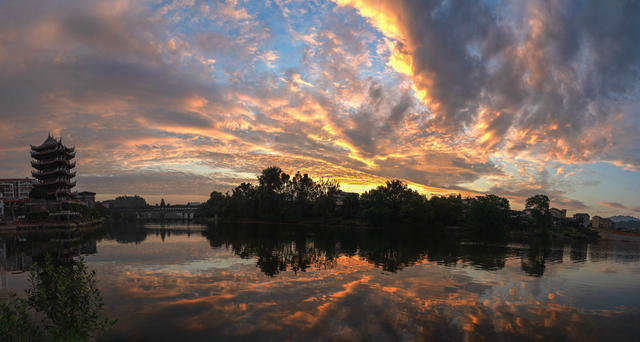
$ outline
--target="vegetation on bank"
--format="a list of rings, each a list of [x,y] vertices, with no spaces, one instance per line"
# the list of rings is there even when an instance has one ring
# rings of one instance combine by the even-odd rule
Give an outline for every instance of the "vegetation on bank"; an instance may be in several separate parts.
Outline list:
[[[565,232],[583,230],[577,226],[568,226],[563,223],[554,223],[549,208],[549,198],[545,195],[536,195],[527,199],[526,207],[531,214],[525,215],[511,210],[508,199],[495,195],[488,195],[462,199],[461,195],[437,196],[427,197],[410,188],[400,180],[389,180],[384,184],[361,195],[342,192],[337,182],[324,179],[317,181],[305,174],[297,173],[292,177],[285,173],[277,166],[265,168],[258,177],[258,184],[242,183],[226,194],[215,191],[211,193],[209,200],[200,207],[197,215],[202,218],[217,218],[235,221],[249,220],[273,222],[303,222],[346,223],[371,226],[408,226],[427,229],[461,226],[481,234],[489,235],[504,234],[511,231],[546,234],[554,228],[565,228]],[[581,234],[588,237],[594,234],[585,230]]]
[[[116,321],[102,317],[103,303],[100,291],[96,286],[95,272],[88,269],[82,258],[78,260],[54,260],[51,256],[46,255],[42,264],[35,263],[29,275],[30,287],[25,292],[26,297],[19,297],[14,294],[6,300],[0,300],[0,340],[5,341],[90,341],[105,333]]]
[[[77,203],[62,203],[54,212],[59,210],[80,213],[79,217],[70,219],[74,222],[78,220],[83,221],[89,221],[108,217],[110,214],[109,210],[98,202],[93,208],[88,207],[85,205]],[[31,211],[26,213],[25,218],[27,223],[32,222],[50,221],[51,219],[49,210],[39,210],[37,211]]]

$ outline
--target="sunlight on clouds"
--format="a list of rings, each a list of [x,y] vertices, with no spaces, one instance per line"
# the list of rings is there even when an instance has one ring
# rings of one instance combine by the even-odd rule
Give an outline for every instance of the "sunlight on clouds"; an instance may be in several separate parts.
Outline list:
[[[7,176],[28,176],[28,158],[23,149],[51,131],[77,146],[83,175],[117,177],[124,172],[153,168],[169,184],[167,171],[177,170],[208,184],[198,191],[206,195],[213,187],[224,191],[241,181],[252,181],[262,167],[277,164],[290,173],[299,171],[340,180],[344,189],[367,190],[391,178],[400,178],[423,193],[447,194],[453,192],[492,191],[519,201],[536,191],[549,193],[566,204],[583,175],[575,166],[601,161],[636,173],[640,168],[638,149],[637,102],[627,103],[637,85],[637,51],[632,49],[635,36],[620,27],[622,22],[634,22],[637,14],[616,1],[604,5],[616,19],[596,27],[584,19],[598,10],[590,4],[575,10],[570,3],[533,0],[519,6],[509,3],[490,7],[484,2],[414,2],[374,0],[338,0],[313,6],[303,2],[171,1],[160,4],[127,1],[74,3],[24,0],[17,6],[0,5],[0,65],[7,74],[0,87],[7,96],[0,113],[0,158],[8,161]],[[127,173],[122,184],[147,184]],[[103,186],[96,177],[82,187]],[[234,170],[238,175],[213,171],[220,168]],[[607,39],[607,32],[619,32],[616,40]]]

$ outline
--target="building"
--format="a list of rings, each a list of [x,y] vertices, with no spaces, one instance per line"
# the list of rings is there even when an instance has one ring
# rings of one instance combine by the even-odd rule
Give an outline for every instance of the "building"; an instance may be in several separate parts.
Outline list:
[[[36,195],[40,198],[59,200],[67,200],[71,199],[71,189],[75,186],[75,182],[71,180],[75,177],[74,166],[75,148],[65,146],[62,142],[61,138],[57,140],[50,135],[40,146],[35,146],[31,145],[31,157],[33,158],[31,165],[36,170],[32,172],[33,177],[37,179],[38,183],[34,186],[34,193],[38,190]]]
[[[556,220],[560,220],[566,217],[566,213],[567,211],[568,210],[564,209],[551,208],[549,211],[552,217]]]
[[[87,191],[83,191],[83,192],[74,193],[74,198],[79,201],[86,205],[86,206],[90,208],[94,208],[95,206],[95,197],[96,193]]]
[[[5,200],[9,201],[9,200],[13,201],[18,200],[25,199],[29,198],[29,194],[34,185],[38,183],[37,179],[29,178],[11,178],[7,179],[0,179],[0,192],[3,196]]]
[[[585,227],[587,227],[588,226],[590,222],[590,218],[589,214],[585,213],[575,213],[573,217],[575,222]]]
[[[609,219],[603,218],[599,216],[594,216],[591,221],[592,227],[592,228],[597,229],[613,229],[614,227],[614,222]]]
[[[0,192],[0,220],[3,220],[5,215],[4,214],[4,206],[3,193]]]

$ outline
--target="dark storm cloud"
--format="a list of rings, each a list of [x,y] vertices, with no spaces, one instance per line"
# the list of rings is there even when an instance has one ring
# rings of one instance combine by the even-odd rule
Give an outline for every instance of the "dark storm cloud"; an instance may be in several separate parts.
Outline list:
[[[638,119],[638,113],[628,109],[624,113],[621,104],[636,101],[632,95],[637,92],[640,65],[640,4],[633,1],[529,1],[499,3],[496,7],[482,1],[464,2],[435,0],[431,1],[344,1],[340,4],[351,4],[389,36],[398,40],[395,53],[410,64],[410,76],[418,89],[426,91],[427,101],[434,115],[430,128],[454,134],[466,134],[467,128],[475,128],[479,137],[485,137],[480,149],[492,151],[506,143],[507,152],[518,153],[529,149],[540,157],[575,162],[606,159],[636,169],[640,163],[640,156],[628,150],[639,144],[637,127],[628,128],[618,114],[631,121]],[[626,127],[636,134],[615,134]]]

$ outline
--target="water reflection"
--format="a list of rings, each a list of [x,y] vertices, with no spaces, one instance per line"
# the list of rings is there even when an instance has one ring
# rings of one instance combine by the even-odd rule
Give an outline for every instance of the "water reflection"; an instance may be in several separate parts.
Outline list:
[[[520,259],[521,270],[529,275],[539,277],[544,275],[547,263],[563,263],[565,249],[569,249],[570,262],[582,262],[586,260],[589,244],[583,241],[572,241],[567,246],[547,240],[534,240],[527,244],[514,244],[490,242],[464,241],[456,236],[411,230],[369,230],[292,228],[287,226],[234,224],[211,226],[202,233],[213,248],[225,247],[231,249],[237,256],[247,259],[257,259],[256,264],[266,275],[274,276],[284,271],[303,272],[311,267],[328,268],[335,264],[335,258],[339,256],[358,256],[385,271],[395,272],[424,261],[433,262],[447,266],[455,266],[461,263],[485,270],[494,271],[504,268],[507,257],[516,257]],[[592,254],[597,253],[597,258],[607,258],[606,254],[616,250],[613,246],[618,245],[622,242],[610,241],[602,253],[602,244],[592,248]],[[623,257],[637,261],[640,256],[636,253],[628,253]]]
[[[640,319],[640,244],[622,240],[602,241],[597,244],[533,241],[522,243],[471,241],[448,235],[435,235],[417,231],[359,230],[256,225],[180,226],[126,226],[114,225],[85,240],[81,239],[61,249],[77,252],[93,241],[93,252],[87,258],[89,266],[96,271],[108,315],[120,318],[107,340],[189,341],[238,340],[571,340],[615,339],[623,341],[640,332],[636,322]],[[9,244],[6,262],[38,254],[28,242],[15,240]],[[47,239],[37,249],[55,246]]]
[[[110,320],[102,317],[103,304],[101,294],[95,282],[95,273],[88,268],[82,258],[76,258],[81,254],[96,254],[96,238],[101,235],[91,231],[20,234],[0,237],[3,258],[0,263],[3,275],[2,288],[2,298],[0,298],[0,339],[5,340],[87,341],[92,340],[106,330],[114,323]],[[9,288],[7,272],[21,273],[29,270],[28,286],[23,293]]]

